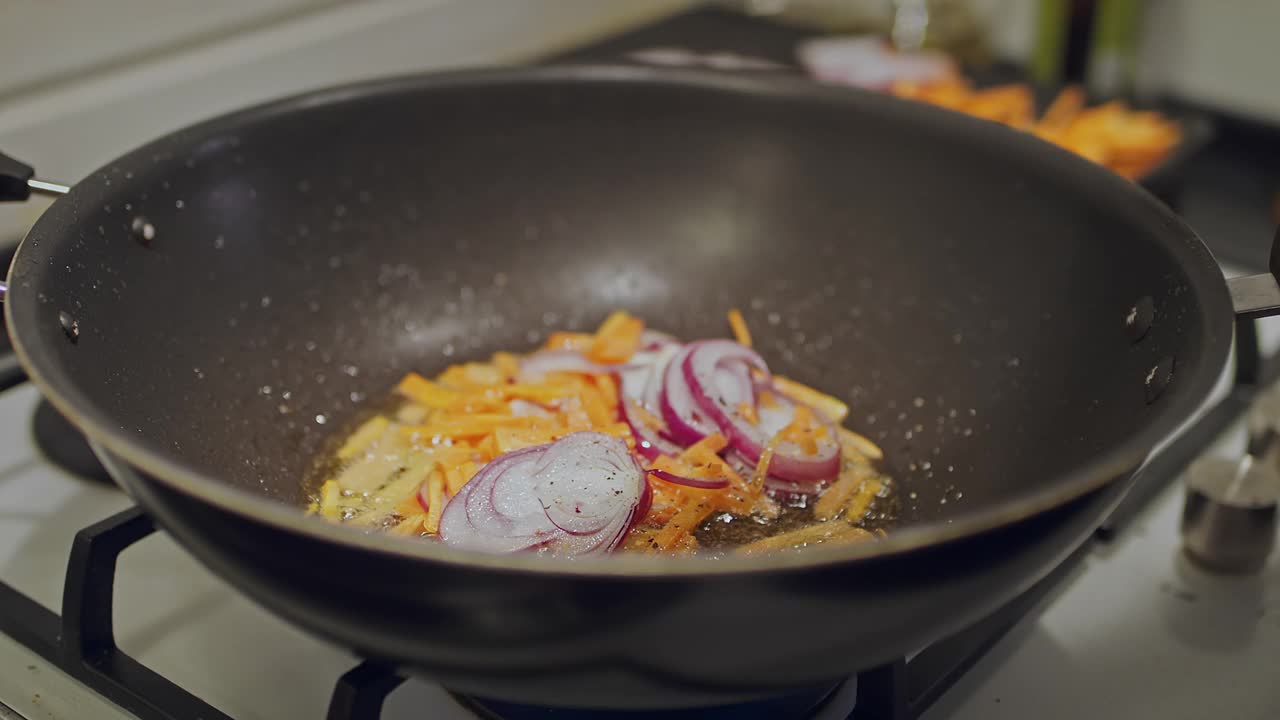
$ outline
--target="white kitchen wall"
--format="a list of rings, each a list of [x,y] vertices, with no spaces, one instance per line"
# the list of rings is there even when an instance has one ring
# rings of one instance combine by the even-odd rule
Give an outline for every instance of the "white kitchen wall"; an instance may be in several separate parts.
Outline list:
[[[341,1],[331,0],[0,0],[0,97],[93,68],[132,60],[212,36],[276,21]]]
[[[52,83],[36,85],[0,101],[0,149],[30,163],[46,178],[70,182],[137,145],[193,122],[246,105],[315,88],[386,75],[518,62],[609,36],[690,6],[693,0],[364,0],[332,3],[290,17],[153,53],[146,60],[81,70]],[[0,207],[0,244],[19,237],[44,208],[45,200]],[[151,0],[102,0],[104,6],[123,2],[143,4]],[[67,0],[46,0],[50,4],[74,4]]]
[[[1143,41],[1139,57],[1139,82],[1143,89],[1168,92],[1184,98],[1275,123],[1280,119],[1280,0],[1148,0],[1143,25]]]

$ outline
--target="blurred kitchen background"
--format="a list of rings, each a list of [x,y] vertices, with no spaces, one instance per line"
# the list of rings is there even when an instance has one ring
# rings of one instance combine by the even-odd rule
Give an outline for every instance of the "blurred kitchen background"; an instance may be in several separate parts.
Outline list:
[[[1273,79],[1280,57],[1274,30],[1280,27],[1280,2],[1256,0],[755,0],[701,3],[690,0],[232,0],[4,0],[0,13],[0,148],[35,165],[46,178],[73,181],[113,157],[157,135],[214,114],[283,94],[375,76],[460,67],[538,61],[621,35],[616,61],[697,64],[712,54],[724,71],[814,71],[800,60],[799,45],[814,36],[854,37],[878,33],[899,51],[943,52],[977,83],[1032,82],[1039,100],[1047,102],[1064,83],[1082,83],[1092,104],[1116,97],[1165,112],[1185,126],[1181,146],[1153,189],[1183,213],[1225,263],[1242,270],[1263,265],[1280,206],[1280,92]],[[35,203],[0,209],[0,246],[13,243],[43,207]],[[877,63],[884,59],[841,50],[843,61]]]

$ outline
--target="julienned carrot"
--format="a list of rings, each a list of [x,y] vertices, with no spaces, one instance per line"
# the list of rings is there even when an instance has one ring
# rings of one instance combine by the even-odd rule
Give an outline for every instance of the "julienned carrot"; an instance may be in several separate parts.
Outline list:
[[[850,523],[855,523],[862,520],[873,501],[883,489],[881,481],[875,477],[867,479],[861,486],[858,491],[848,502],[845,508],[845,520]]]
[[[666,428],[665,423],[655,415],[636,402],[628,399],[623,401],[628,402],[628,414],[651,429],[660,431]]]
[[[618,413],[620,399],[618,386],[614,379],[611,375],[602,374],[598,374],[592,377],[592,382],[607,408],[612,412]]]
[[[370,419],[363,424],[348,438],[337,452],[337,460],[344,461],[349,460],[365,450],[370,444],[383,435],[390,423],[386,416],[379,415]]]
[[[773,386],[786,395],[817,410],[827,420],[837,424],[843,422],[849,413],[849,407],[845,403],[834,397],[803,384],[779,375],[773,375]]]
[[[799,529],[761,539],[738,547],[737,552],[744,554],[753,554],[761,552],[803,548],[811,545],[832,543],[840,544],[870,539],[874,537],[870,532],[841,522],[820,522]]]
[[[395,514],[403,518],[407,518],[413,515],[425,513],[425,509],[422,505],[418,497],[417,488],[415,491],[403,498],[393,511]]]
[[[736,341],[743,346],[752,347],[752,337],[745,321],[740,311],[736,308],[729,310],[728,317],[729,323]]]
[[[534,427],[540,419],[532,416],[517,416],[492,413],[475,413],[473,414],[460,414],[456,417],[437,420],[433,418],[428,424],[419,426],[405,426],[400,429],[402,435],[424,438],[449,437],[475,437],[491,435],[499,427]]]
[[[697,461],[701,459],[705,459],[710,455],[717,455],[728,446],[728,439],[719,433],[711,433],[690,446],[682,453],[682,457],[687,460]]]
[[[417,403],[428,408],[445,408],[458,396],[455,392],[429,380],[416,373],[411,372],[404,377],[397,386],[397,391],[413,400]]]
[[[609,407],[604,398],[594,384],[583,384],[579,393],[579,397],[590,421],[593,426],[609,425],[617,419],[617,406]]]
[[[424,531],[430,534],[438,533],[441,514],[445,503],[444,491],[445,485],[445,477],[443,472],[438,468],[430,474],[427,481],[428,501],[427,513],[423,523]]]
[[[849,466],[841,472],[838,478],[818,499],[813,506],[814,516],[823,520],[833,519],[843,511],[848,501],[869,480],[869,469],[857,466]]]
[[[714,504],[705,498],[691,497],[657,534],[654,539],[654,543],[662,550],[670,549],[687,534],[692,534],[697,527],[715,508]]]
[[[341,489],[336,481],[330,480],[324,483],[321,489],[320,498],[320,514],[327,519],[336,520],[340,518],[340,512],[339,503],[341,499]]]
[[[617,363],[626,361],[637,351],[644,328],[643,322],[620,310],[614,312],[605,320],[597,331],[591,346],[587,353],[588,357],[598,362]]]
[[[406,536],[412,536],[424,533],[424,522],[427,516],[423,513],[419,512],[406,517],[391,529],[390,532],[395,535]]]
[[[765,480],[780,436],[775,436],[765,447],[762,451],[758,460],[750,482],[750,487],[753,493],[760,494],[763,490]]]
[[[519,376],[520,370],[520,363],[518,358],[515,354],[508,352],[496,352],[491,359],[492,363],[496,369],[510,381]]]
[[[853,451],[861,455],[864,459],[879,460],[883,459],[883,452],[877,445],[862,435],[841,427],[839,431],[841,446],[847,457]]]
[[[566,331],[552,332],[544,346],[547,350],[570,350],[585,353],[590,349],[596,337],[592,334]]]

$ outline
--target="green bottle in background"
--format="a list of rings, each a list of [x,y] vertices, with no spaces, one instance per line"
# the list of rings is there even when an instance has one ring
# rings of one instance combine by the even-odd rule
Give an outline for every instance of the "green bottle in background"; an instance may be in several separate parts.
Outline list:
[[[1091,94],[1102,97],[1128,94],[1133,90],[1135,57],[1141,8],[1139,0],[1039,0],[1033,49],[1029,70],[1032,80],[1039,84],[1053,86],[1065,83],[1079,83],[1087,86]]]

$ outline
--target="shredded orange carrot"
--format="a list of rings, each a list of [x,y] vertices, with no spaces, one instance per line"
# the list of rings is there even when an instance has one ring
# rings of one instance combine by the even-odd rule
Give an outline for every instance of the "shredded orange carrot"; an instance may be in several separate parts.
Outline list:
[[[400,431],[406,435],[429,439],[437,437],[464,437],[471,438],[491,435],[498,427],[532,427],[538,424],[539,418],[528,416],[520,416],[480,413],[471,413],[433,422],[419,426],[403,426]]]
[[[708,464],[691,464],[665,455],[661,455],[654,459],[650,466],[653,469],[662,471],[683,477],[694,478],[714,478],[723,476],[718,467]]]
[[[445,489],[449,495],[456,495],[466,481],[463,477],[463,471],[464,469],[462,465],[453,465],[449,466],[445,466]]]
[[[518,377],[520,373],[520,365],[519,360],[516,355],[508,352],[498,352],[493,355],[491,360],[494,367],[508,380]]]
[[[419,500],[417,490],[403,499],[396,507],[394,513],[402,517],[407,518],[416,514],[421,514],[425,512]]]
[[[665,551],[670,549],[685,536],[692,533],[697,527],[714,509],[714,505],[706,500],[697,498],[690,498],[681,508],[654,537],[654,544],[660,549]]]
[[[639,347],[640,337],[644,329],[643,322],[623,311],[615,311],[605,320],[597,331],[587,357],[600,362],[613,363],[622,362],[630,358]]]
[[[719,433],[711,433],[697,442],[687,448],[682,455],[682,459],[691,459],[696,461],[701,458],[705,458],[707,453],[716,455],[728,446],[728,442],[727,438]]]
[[[536,384],[526,384],[518,383],[490,388],[486,391],[498,397],[506,399],[520,399],[543,404],[551,404],[570,396],[577,394],[580,385],[576,382],[548,382]]]
[[[651,429],[658,431],[664,430],[666,426],[662,420],[634,401],[628,400],[624,400],[628,405],[628,411],[629,415]]]
[[[776,397],[769,391],[766,390],[759,393],[759,404],[767,408],[773,409],[778,407],[778,403]]]
[[[485,437],[479,442],[475,446],[476,455],[480,458],[479,462],[489,462],[502,453],[497,450],[495,437],[492,434]]]
[[[820,544],[840,544],[868,540],[874,537],[871,532],[842,523],[819,522],[799,529],[761,539],[738,547],[736,552],[748,554],[799,548]]]
[[[864,462],[866,459],[879,460],[883,458],[883,451],[870,440],[859,434],[841,427],[838,431],[842,448],[846,457],[849,458],[850,454],[856,453],[859,457],[853,458]]]
[[[423,523],[427,516],[421,512],[419,507],[419,512],[408,516],[390,530],[390,534],[401,536],[410,536],[419,535],[424,532]]]
[[[564,331],[558,331],[552,333],[543,347],[550,350],[570,350],[585,353],[590,349],[595,338],[592,334]]]
[[[829,520],[834,518],[843,510],[850,497],[854,495],[867,480],[867,470],[863,468],[851,467],[842,472],[834,483],[828,487],[813,505],[814,516],[821,520]]]
[[[617,418],[619,407],[619,391],[618,386],[613,376],[604,374],[598,374],[592,377],[592,381],[598,393],[613,416]]]
[[[604,425],[593,428],[595,431],[618,438],[626,442],[629,450],[634,450],[635,445],[634,438],[628,425],[622,422],[616,422]]]
[[[397,392],[408,397],[416,402],[429,408],[444,408],[456,399],[457,393],[428,380],[416,373],[411,372],[404,377],[397,386]]]
[[[747,347],[752,347],[752,338],[745,321],[740,311],[736,308],[729,310],[728,316],[728,320],[734,336],[738,343]]]
[[[740,416],[752,425],[759,425],[759,420],[755,406],[751,403],[745,402],[738,405],[736,409]]]
[[[773,375],[773,385],[784,394],[801,402],[817,410],[826,420],[836,423],[843,422],[849,412],[849,407],[843,402],[832,396],[814,389],[808,386],[782,376]]]
[[[782,439],[800,446],[805,453],[814,454],[818,451],[816,430],[820,426],[816,421],[813,412],[807,405],[797,405],[793,420],[778,434]]]
[[[444,495],[445,477],[443,472],[438,468],[431,473],[428,479],[428,504],[427,513],[423,522],[424,531],[430,534],[438,533],[440,517],[444,507],[445,501]]]
[[[780,436],[775,436],[765,447],[762,451],[755,468],[751,481],[751,489],[758,494],[763,492],[764,482],[768,474],[769,467],[772,461],[776,446]]]
[[[607,425],[615,421],[617,416],[616,409],[608,406],[601,394],[594,384],[584,384],[581,389],[579,395],[584,409],[592,425]]]
[[[545,426],[543,427],[501,427],[494,430],[493,436],[496,447],[499,453],[503,454],[515,450],[540,445],[554,441],[559,433],[555,427]]]
[[[845,521],[852,523],[857,523],[863,519],[873,501],[883,489],[883,485],[879,479],[874,477],[868,479],[859,487],[858,491],[849,501],[845,509]]]

